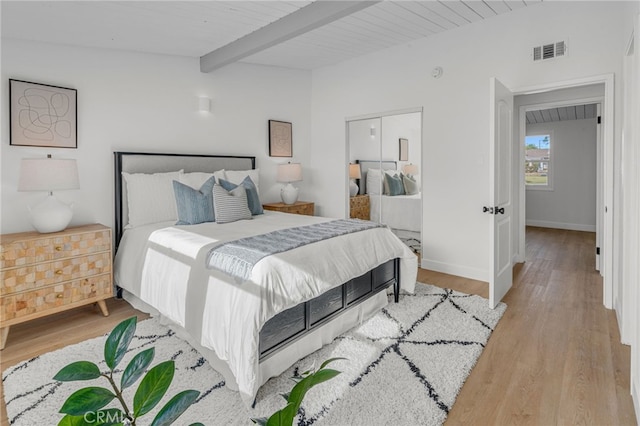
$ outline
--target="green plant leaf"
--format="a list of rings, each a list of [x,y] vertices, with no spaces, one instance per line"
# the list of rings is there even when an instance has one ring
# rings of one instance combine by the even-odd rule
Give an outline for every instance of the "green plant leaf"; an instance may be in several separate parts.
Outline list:
[[[95,412],[106,405],[114,399],[115,395],[107,389],[99,387],[87,387],[74,392],[65,402],[59,412],[76,416],[80,416],[90,412]]]
[[[170,425],[187,409],[192,405],[199,396],[200,392],[193,390],[186,390],[175,395],[158,413],[151,424],[151,426],[166,426]]]
[[[137,317],[132,317],[123,321],[116,326],[109,335],[105,343],[104,352],[105,361],[108,367],[113,371],[124,356],[135,333]]]
[[[324,361],[319,368],[318,371],[321,370],[329,364],[335,361],[340,360],[347,360],[347,358],[341,357],[333,357],[335,358],[331,358]]]
[[[286,400],[284,401],[288,401],[290,396],[290,392],[285,392],[287,393],[280,393],[280,395]]]
[[[71,381],[92,380],[100,377],[101,373],[96,364],[86,361],[79,361],[70,364],[61,369],[53,378],[54,380],[63,381],[61,382]]]
[[[329,369],[322,369],[324,370],[319,370],[312,374],[304,378],[304,379],[294,386],[290,393],[289,400],[291,406],[287,405],[283,410],[288,418],[290,417],[292,422],[298,411],[302,401],[308,390],[314,386],[330,379],[340,374],[340,371]]]
[[[161,363],[150,369],[142,380],[134,396],[134,419],[147,413],[155,407],[165,394],[172,381],[175,370],[174,361],[169,360]]]
[[[84,416],[72,416],[67,414],[59,421],[58,426],[87,426],[89,422],[85,421]]]
[[[295,414],[292,416],[290,415],[292,403],[288,403],[284,408],[276,412],[270,416],[265,426],[290,426],[293,424],[293,420],[295,416]]]
[[[260,418],[251,418],[252,422],[261,426],[266,426],[268,420],[266,417],[262,417]]]
[[[121,380],[121,390],[123,390],[136,382],[153,360],[155,352],[155,348],[151,348],[139,353],[130,361],[123,373]]]
[[[205,426],[201,423],[197,422],[198,423],[193,423],[188,426]]]

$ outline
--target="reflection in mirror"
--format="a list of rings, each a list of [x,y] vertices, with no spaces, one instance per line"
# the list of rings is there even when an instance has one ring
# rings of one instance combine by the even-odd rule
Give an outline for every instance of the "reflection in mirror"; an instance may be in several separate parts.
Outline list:
[[[349,170],[358,165],[360,178],[351,178],[358,188],[356,196],[350,196],[350,216],[379,222],[387,225],[411,248],[418,254],[421,248],[422,203],[420,185],[420,178],[422,123],[422,110],[407,113],[373,116],[369,118],[347,121],[347,133],[349,148]]]

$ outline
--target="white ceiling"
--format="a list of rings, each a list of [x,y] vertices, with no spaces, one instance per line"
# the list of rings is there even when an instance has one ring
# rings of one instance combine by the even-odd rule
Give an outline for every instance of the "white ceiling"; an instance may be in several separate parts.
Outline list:
[[[199,57],[223,47],[266,27],[284,17],[312,3],[312,1],[1,1],[2,37],[79,46],[109,48],[143,52]],[[543,0],[506,0],[502,1],[458,0],[432,1],[382,1],[242,59],[242,62],[305,69],[311,69],[337,63],[358,56],[432,35],[538,3]]]
[[[527,124],[533,124],[582,119],[589,119],[597,117],[597,109],[596,104],[584,104],[582,105],[578,105],[554,108],[526,112],[526,120]]]

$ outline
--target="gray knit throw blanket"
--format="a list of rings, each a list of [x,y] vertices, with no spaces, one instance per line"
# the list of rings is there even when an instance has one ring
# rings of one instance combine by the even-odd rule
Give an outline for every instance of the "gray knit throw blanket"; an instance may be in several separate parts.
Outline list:
[[[239,239],[222,244],[211,249],[207,258],[207,268],[219,270],[241,280],[248,280],[255,264],[263,258],[267,256],[294,249],[304,245],[351,233],[384,226],[378,223],[356,219],[342,219],[321,223],[273,231],[268,233]]]

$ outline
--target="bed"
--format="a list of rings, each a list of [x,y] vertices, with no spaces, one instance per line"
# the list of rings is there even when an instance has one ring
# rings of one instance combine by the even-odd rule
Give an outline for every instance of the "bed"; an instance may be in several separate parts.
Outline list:
[[[395,161],[355,160],[360,164],[362,177],[359,184],[361,194],[369,194],[370,204],[370,220],[386,224],[404,241],[415,251],[419,249],[420,244],[422,223],[421,222],[422,200],[421,193],[409,195],[385,195],[380,184],[377,188],[371,183],[375,181],[369,176],[369,170],[373,169],[378,174],[378,170],[389,171],[397,171],[397,162]]]
[[[242,281],[205,265],[210,251],[222,243],[277,230],[328,222],[332,219],[267,211],[248,220],[222,224],[212,222],[177,226],[175,219],[141,224],[134,213],[139,210],[139,202],[131,196],[138,189],[122,177],[141,176],[146,178],[180,172],[179,176],[206,173],[233,175],[239,180],[243,174],[259,179],[254,157],[115,152],[115,246],[114,279],[121,295],[136,308],[159,316],[176,328],[224,377],[228,387],[238,390],[246,404],[252,404],[259,387],[271,377],[278,375],[296,361],[321,347],[340,334],[371,316],[387,303],[387,290],[393,289],[397,301],[399,290],[413,292],[417,271],[417,258],[384,226],[332,238],[269,256],[256,263],[248,280]],[[140,198],[153,194],[152,202],[161,197],[162,191],[147,188]],[[161,210],[155,206],[144,214]]]

